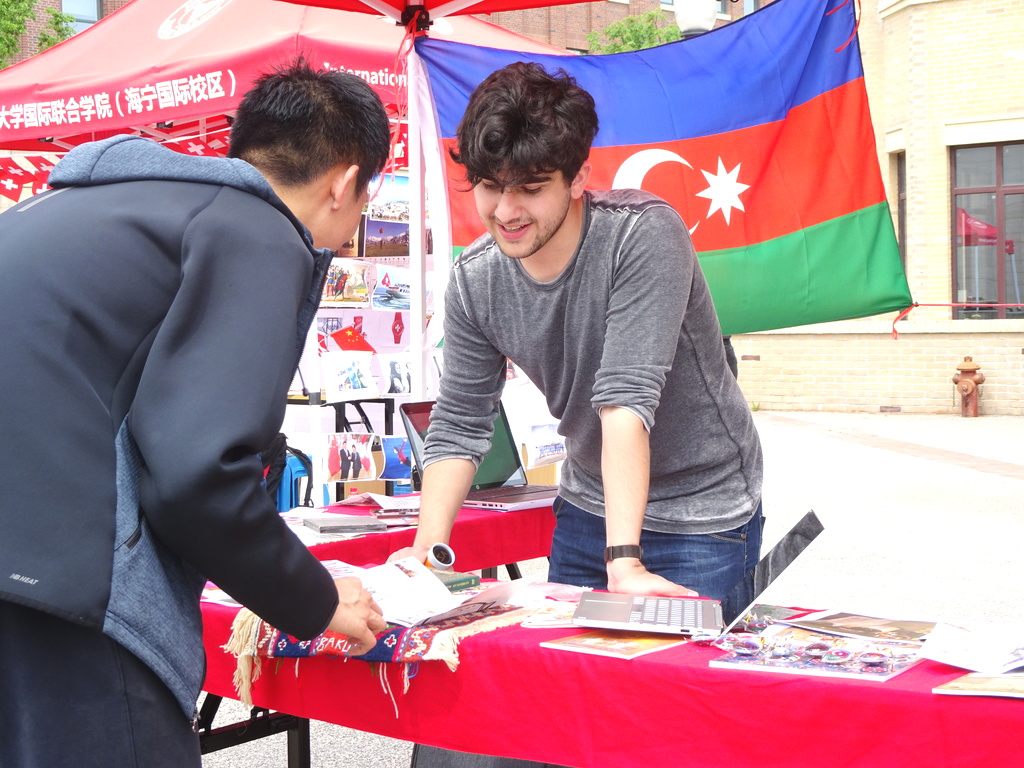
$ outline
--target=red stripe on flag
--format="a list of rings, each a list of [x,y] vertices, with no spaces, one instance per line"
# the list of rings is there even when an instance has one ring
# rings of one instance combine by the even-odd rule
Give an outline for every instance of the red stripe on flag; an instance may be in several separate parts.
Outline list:
[[[859,78],[790,111],[785,120],[707,137],[648,145],[596,148],[590,153],[593,166],[589,188],[609,190],[627,158],[645,168],[644,158],[636,155],[647,150],[666,150],[679,158],[656,164],[644,173],[641,187],[664,198],[678,210],[692,230],[697,251],[719,250],[764,242],[879,203],[885,199],[863,81]],[[448,156],[446,140],[443,152],[449,173],[454,245],[467,246],[484,231],[477,215],[471,192],[459,191],[467,188],[461,169]],[[706,191],[713,187],[705,173],[720,177],[735,174],[735,181],[747,188],[735,188],[742,209],[729,206],[729,223],[722,210],[711,211],[713,204]],[[637,186],[635,181],[624,186]]]

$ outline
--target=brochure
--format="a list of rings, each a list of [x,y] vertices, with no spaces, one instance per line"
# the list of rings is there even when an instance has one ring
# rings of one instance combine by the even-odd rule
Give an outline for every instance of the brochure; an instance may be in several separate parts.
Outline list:
[[[816,633],[799,627],[777,624],[768,627],[758,635],[727,635],[715,643],[728,653],[709,662],[710,667],[753,671],[885,681],[920,662],[919,649],[907,643],[891,643]]]

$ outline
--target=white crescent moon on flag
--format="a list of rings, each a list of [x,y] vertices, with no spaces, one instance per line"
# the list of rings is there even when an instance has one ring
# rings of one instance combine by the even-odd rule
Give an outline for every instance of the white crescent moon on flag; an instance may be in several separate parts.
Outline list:
[[[678,154],[664,149],[646,149],[630,156],[621,164],[615,175],[612,186],[613,189],[642,188],[643,182],[648,172],[657,165],[666,162],[674,162],[679,163],[692,170],[692,166]],[[689,231],[691,236],[699,225],[699,221]]]

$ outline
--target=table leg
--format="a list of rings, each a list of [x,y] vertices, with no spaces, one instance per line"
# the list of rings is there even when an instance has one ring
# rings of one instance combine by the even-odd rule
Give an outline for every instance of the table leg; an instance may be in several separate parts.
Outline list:
[[[284,732],[288,734],[287,750],[288,758],[288,768],[311,768],[310,727],[308,719],[256,707],[251,710],[250,719],[213,729],[213,722],[223,697],[207,695],[199,714],[199,733],[201,753],[205,754],[240,745],[258,739]]]

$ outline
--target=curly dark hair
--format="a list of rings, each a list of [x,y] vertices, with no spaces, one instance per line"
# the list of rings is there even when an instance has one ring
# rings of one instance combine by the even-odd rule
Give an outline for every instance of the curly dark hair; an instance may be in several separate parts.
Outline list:
[[[457,146],[451,150],[452,159],[465,168],[467,181],[474,186],[485,179],[511,186],[518,186],[535,180],[538,175],[560,171],[568,182],[574,179],[589,155],[591,145],[598,130],[598,119],[593,97],[562,69],[552,74],[536,63],[516,62],[490,74],[474,91],[457,130]]]

